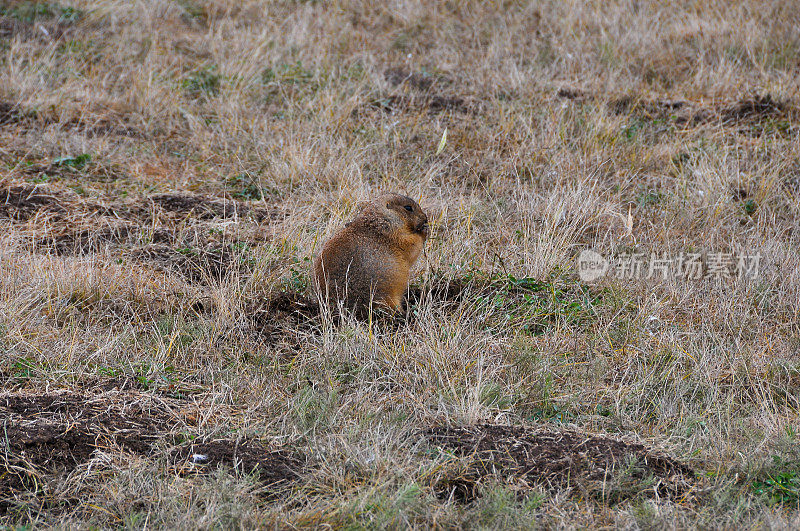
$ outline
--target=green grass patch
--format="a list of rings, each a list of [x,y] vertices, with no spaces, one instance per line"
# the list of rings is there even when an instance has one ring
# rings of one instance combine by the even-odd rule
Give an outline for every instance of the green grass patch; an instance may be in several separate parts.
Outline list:
[[[773,456],[773,470],[764,473],[759,477],[753,481],[751,487],[754,493],[764,498],[769,505],[790,505],[797,506],[800,502],[800,472],[796,464],[785,463],[779,456]]]
[[[38,20],[47,19],[56,19],[60,22],[72,23],[78,21],[85,15],[85,11],[74,7],[67,6],[63,6],[57,3],[45,2],[22,2],[12,7],[0,7],[0,16],[5,16],[25,22],[32,23]]]
[[[226,181],[226,187],[231,196],[238,199],[247,200],[261,200],[264,196],[261,186],[254,177],[247,173],[240,173],[230,177]]]
[[[194,97],[198,97],[204,94],[214,96],[218,95],[221,87],[222,76],[218,71],[217,65],[212,65],[190,72],[187,76],[181,83],[181,87],[189,94]]]
[[[55,167],[81,171],[87,168],[87,166],[92,162],[92,154],[84,153],[74,156],[68,156],[55,159],[52,164]]]
[[[585,327],[595,320],[596,314],[595,307],[602,302],[600,294],[593,293],[587,285],[580,282],[563,278],[557,271],[544,279],[522,277],[506,274],[485,280],[476,278],[474,284],[477,294],[474,299],[477,306],[485,312],[485,325],[490,328],[505,327],[512,327],[524,333],[540,335],[552,328],[560,326]]]

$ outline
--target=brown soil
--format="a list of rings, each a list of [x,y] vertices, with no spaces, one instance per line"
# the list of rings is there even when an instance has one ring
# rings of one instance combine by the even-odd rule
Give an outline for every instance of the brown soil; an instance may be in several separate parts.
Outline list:
[[[176,472],[181,475],[211,471],[221,466],[232,468],[241,473],[258,475],[260,481],[273,488],[291,483],[299,479],[304,463],[300,457],[283,450],[270,449],[257,442],[226,440],[217,440],[204,443],[196,443],[178,448],[171,456]]]
[[[391,85],[396,86],[406,85],[412,89],[425,92],[429,90],[436,85],[448,85],[452,82],[440,75],[412,72],[402,67],[393,67],[388,69],[384,73],[384,77]]]
[[[263,336],[276,341],[285,338],[286,330],[296,330],[307,331],[318,325],[322,311],[316,300],[300,293],[289,291],[282,291],[273,294],[269,297],[255,301],[250,306],[247,312],[253,326]],[[465,294],[473,288],[473,282],[458,279],[457,280],[442,282],[430,289],[430,296],[435,300],[441,302],[459,302]],[[403,316],[394,315],[382,320],[381,313],[374,313],[372,317],[375,322],[382,321],[390,325],[400,325],[413,320],[413,315]],[[429,295],[419,287],[413,286],[409,288],[407,303],[413,308]],[[336,323],[341,316],[333,308],[329,314]],[[367,316],[356,315],[361,319]]]
[[[0,218],[5,218],[20,222],[24,222],[40,213],[48,213],[65,214],[69,210],[61,204],[63,200],[58,193],[52,193],[46,188],[25,184],[13,185],[0,190]]]
[[[299,293],[287,291],[276,293],[265,299],[254,301],[248,310],[247,315],[255,331],[260,335],[273,343],[289,341],[289,345],[294,351],[303,348],[303,342],[287,332],[308,331],[318,325],[321,312],[318,302]]]
[[[236,271],[245,275],[250,273],[249,262],[229,244],[210,244],[202,248],[195,247],[177,248],[168,245],[150,244],[132,251],[131,255],[137,260],[147,262],[162,270],[177,272],[190,282],[206,284],[223,280],[229,273]]]
[[[369,105],[372,108],[388,113],[404,112],[403,113],[422,110],[430,114],[436,114],[441,112],[450,111],[461,113],[475,113],[478,109],[477,105],[468,101],[464,98],[457,96],[451,96],[436,94],[422,94],[418,95],[392,95],[373,100]]]
[[[15,498],[27,492],[46,494],[49,480],[66,474],[90,460],[98,450],[105,452],[122,451],[144,456],[157,457],[160,445],[171,443],[174,428],[182,423],[193,424],[197,416],[188,402],[164,396],[157,396],[130,389],[136,384],[123,379],[125,391],[105,385],[96,386],[95,391],[82,394],[71,392],[47,394],[8,394],[0,397],[0,416],[3,432],[0,454],[0,516],[14,505]],[[188,466],[229,465],[245,473],[259,472],[262,481],[269,485],[283,484],[298,479],[302,467],[301,458],[278,449],[269,450],[256,443],[237,443],[233,441],[215,441],[211,443],[180,447],[168,453],[181,471],[186,471]],[[203,454],[207,456],[202,465],[185,461],[194,454]],[[115,380],[105,384],[120,383]]]
[[[38,216],[46,216],[50,222],[68,219],[71,223],[77,219],[93,217],[92,221],[96,222],[100,220],[97,216],[105,216],[115,221],[133,216],[128,205],[120,205],[108,206],[82,199],[72,192],[47,185],[38,185],[27,183],[6,183],[0,181],[0,195],[0,219],[8,219],[17,223],[23,223]]]
[[[472,279],[463,278],[449,280],[436,282],[432,285],[424,288],[419,286],[410,286],[407,295],[406,303],[412,308],[421,303],[428,298],[439,303],[458,303],[468,296],[475,296],[483,294],[489,294],[497,289],[492,287],[491,282],[483,282]]]
[[[557,97],[572,100],[584,101],[586,99],[587,95],[583,90],[566,87],[562,87],[557,91],[556,95]]]
[[[87,255],[100,252],[111,252],[160,269],[178,273],[190,282],[206,283],[220,280],[235,271],[245,275],[249,274],[251,264],[248,247],[229,237],[218,237],[203,228],[203,224],[244,215],[261,222],[271,216],[266,209],[249,205],[241,201],[218,199],[183,193],[162,194],[136,201],[103,204],[91,201],[56,186],[13,183],[0,188],[0,218],[21,224],[32,222],[40,226],[46,224],[46,231],[39,227],[28,236],[23,230],[19,243],[30,245],[36,252],[63,255]]]
[[[151,196],[150,200],[155,204],[160,206],[165,211],[189,215],[205,220],[217,218],[228,219],[251,215],[256,221],[263,221],[270,218],[270,213],[267,209],[251,206],[239,201],[217,199],[195,194],[181,193],[168,193]]]
[[[6,183],[0,190],[0,218],[6,218],[19,222],[24,222],[38,214],[49,212],[79,214],[98,214],[112,217],[116,220],[136,221],[146,225],[150,224],[154,216],[164,214],[167,218],[174,217],[183,219],[190,216],[199,220],[229,219],[250,216],[257,221],[262,222],[271,218],[272,213],[264,208],[251,206],[241,201],[213,198],[195,194],[181,193],[157,194],[136,202],[127,202],[105,206],[78,198],[69,198],[65,192],[54,186],[23,183]],[[45,171],[53,165],[46,166],[34,166],[37,172]]]
[[[24,41],[29,40],[34,40],[44,43],[64,40],[75,33],[75,27],[70,24],[50,19],[43,19],[35,22],[31,21],[23,21],[10,17],[0,16],[0,39],[6,39],[10,40],[17,38]]]
[[[42,489],[46,476],[68,473],[91,458],[96,450],[118,449],[142,455],[149,454],[154,443],[173,427],[176,420],[166,407],[166,399],[156,400],[136,392],[111,392],[97,395],[83,395],[68,393],[36,395],[7,395],[0,398],[0,417],[3,421],[5,447],[0,458],[0,498],[9,502],[17,492]],[[0,502],[0,514],[9,506],[6,502]]]
[[[721,109],[720,113],[724,122],[737,122],[749,119],[760,119],[779,116],[790,111],[790,105],[786,102],[774,100],[771,95],[767,94],[764,96],[757,96],[754,98],[740,101]]]
[[[480,495],[481,487],[489,477],[514,483],[524,491],[535,485],[554,490],[575,489],[583,495],[614,502],[635,496],[657,496],[675,499],[687,497],[695,487],[695,474],[690,467],[642,445],[611,438],[570,431],[545,432],[523,427],[484,424],[464,427],[437,427],[426,430],[424,434],[430,446],[460,459],[445,468],[434,484],[439,496],[468,502]]]
[[[539,284],[520,282],[516,284],[509,281],[468,278],[458,278],[450,280],[439,280],[428,286],[410,286],[405,303],[408,311],[404,314],[383,315],[379,311],[372,315],[373,322],[382,323],[390,327],[400,327],[415,321],[414,309],[421,304],[431,301],[440,307],[447,307],[457,305],[467,298],[488,298],[502,292],[504,302],[510,306],[517,304],[524,298],[538,297],[544,293]],[[273,294],[269,297],[255,301],[250,305],[246,313],[253,326],[262,336],[270,338],[274,341],[285,339],[287,330],[297,330],[306,331],[312,329],[320,324],[321,309],[316,300],[300,293],[289,291],[282,291]],[[580,297],[575,286],[566,286],[560,291],[566,296]],[[332,310],[329,315],[336,323],[340,317],[336,311]],[[368,316],[356,314],[356,317],[364,319]]]
[[[680,100],[645,99],[626,96],[608,101],[607,108],[615,114],[633,114],[643,119],[652,120],[665,120],[682,127],[694,127],[706,124],[721,124],[727,126],[736,126],[760,122],[772,119],[783,119],[789,121],[797,121],[799,111],[789,102],[774,99],[769,93],[730,103],[722,103],[714,105],[703,105],[692,102]],[[556,97],[580,103],[585,103],[600,100],[600,96],[595,95],[573,88],[562,88],[557,92]]]

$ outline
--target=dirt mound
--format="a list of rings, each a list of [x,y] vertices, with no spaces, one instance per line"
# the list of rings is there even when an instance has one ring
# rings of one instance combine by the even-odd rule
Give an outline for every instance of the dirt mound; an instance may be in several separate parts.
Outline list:
[[[60,189],[46,185],[38,185],[26,183],[12,183],[0,188],[0,219],[8,219],[17,223],[23,223],[40,215],[46,215],[49,222],[62,221],[74,222],[76,219],[92,217],[93,222],[98,220],[95,216],[107,216],[116,220],[124,217],[121,213],[124,209],[118,211],[111,207],[82,199],[71,191]]]
[[[441,76],[422,72],[413,72],[401,67],[393,67],[387,69],[384,73],[385,80],[394,86],[407,85],[413,89],[421,91],[427,91],[437,84],[450,84],[449,80]]]
[[[555,490],[575,488],[584,495],[612,502],[639,495],[674,498],[685,498],[692,490],[695,475],[690,467],[641,445],[611,438],[570,431],[545,432],[523,427],[485,424],[465,427],[438,427],[425,430],[424,435],[431,446],[460,458],[457,462],[443,468],[444,472],[435,484],[439,496],[468,502],[480,495],[480,487],[487,477],[500,477],[515,483],[523,489],[536,485]]]
[[[121,201],[93,201],[52,185],[35,185],[27,183],[6,183],[5,187],[0,186],[0,220],[7,219],[16,224],[29,224],[20,228],[18,242],[39,253],[72,256],[82,256],[105,252],[128,258],[155,268],[178,273],[191,282],[206,283],[223,279],[230,273],[250,274],[254,263],[249,240],[240,241],[238,236],[224,236],[205,228],[206,224],[241,216],[261,222],[269,217],[267,209],[253,207],[241,201],[218,199],[188,194],[160,194],[149,198]]]
[[[491,281],[464,277],[450,280],[434,280],[430,286],[421,286],[413,285],[409,287],[406,302],[411,308],[429,299],[438,303],[458,303],[470,296],[488,295],[499,288],[499,284],[493,284]]]
[[[769,93],[731,102],[708,105],[681,100],[650,99],[627,96],[607,100],[607,109],[614,114],[631,114],[641,119],[650,120],[664,120],[683,127],[693,127],[708,124],[719,124],[727,126],[737,126],[777,119],[796,121],[799,112],[790,102],[775,99]],[[595,101],[601,101],[603,97],[572,88],[562,88],[557,91],[556,96],[580,104]]]
[[[12,395],[0,398],[0,412],[7,422],[6,428],[11,452],[19,451],[31,462],[39,466],[51,464],[62,465],[71,470],[69,455],[84,457],[92,453],[99,437],[107,442],[113,439],[122,446],[140,454],[149,449],[153,438],[175,422],[175,418],[164,406],[158,407],[152,397],[129,391],[125,392],[113,392],[90,396],[76,394]],[[61,445],[63,436],[73,443],[69,446]],[[63,447],[65,453],[53,451]],[[73,459],[72,464],[78,463],[82,459]]]
[[[437,114],[446,111],[452,111],[460,113],[474,113],[478,111],[478,105],[459,96],[452,96],[436,94],[422,94],[418,95],[392,95],[372,100],[369,105],[372,108],[388,113],[402,112],[403,113],[425,111],[429,114]]]
[[[289,338],[287,330],[302,331],[309,330],[317,325],[321,310],[317,302],[300,293],[288,291],[276,293],[265,299],[254,301],[250,306],[247,313],[253,327],[260,335],[272,342],[277,342]],[[296,340],[292,342],[293,348],[298,349],[302,348],[302,342]]]
[[[561,87],[556,93],[556,97],[572,100],[584,101],[587,97],[587,93],[579,89],[572,88],[568,87]]]
[[[166,211],[183,214],[191,214],[200,219],[210,219],[217,218],[228,219],[247,216],[251,216],[259,222],[270,218],[270,214],[267,209],[250,206],[240,201],[217,199],[195,194],[181,193],[167,193],[150,196],[150,200]]]
[[[196,443],[178,448],[171,456],[176,472],[181,475],[211,471],[221,466],[230,467],[239,472],[246,474],[257,474],[261,482],[273,488],[293,482],[297,480],[304,465],[300,457],[283,450],[269,449],[260,443],[251,441],[216,440],[204,443]]]
[[[0,100],[0,126],[2,126],[15,123],[26,118],[27,114],[11,102]]]
[[[200,283],[218,282],[224,279],[230,272],[237,271],[245,275],[250,272],[250,262],[231,244],[209,244],[204,247],[184,247],[176,248],[168,245],[151,244],[132,250],[131,255],[137,260],[147,262],[154,265],[159,269],[178,273],[191,282]]]
[[[417,310],[421,305],[430,304],[440,309],[451,310],[467,299],[482,308],[481,317],[485,326],[492,329],[501,322],[508,327],[510,320],[519,328],[535,333],[540,333],[562,320],[578,325],[592,317],[592,305],[598,300],[599,295],[594,294],[585,286],[547,279],[517,278],[510,276],[491,278],[467,277],[452,279],[435,279],[422,286],[414,285],[409,287],[405,301],[406,312],[388,314],[375,308],[371,316],[364,312],[356,312],[354,317],[364,320],[370,319],[373,323],[394,328],[406,326],[417,319]],[[318,325],[321,309],[317,301],[301,293],[290,291],[282,291],[250,304],[247,314],[254,328],[263,336],[277,340],[287,336],[287,331],[306,331]],[[333,307],[328,315],[336,324],[341,317]]]
[[[790,110],[790,106],[787,102],[775,100],[769,93],[764,96],[756,96],[755,98],[742,100],[721,109],[720,114],[724,122],[737,122],[750,119],[761,119],[769,117],[779,116]]]
[[[241,201],[212,198],[193,194],[175,193],[154,195],[139,201],[114,203],[107,206],[98,204],[76,197],[70,198],[68,191],[58,189],[52,186],[23,183],[7,183],[0,190],[0,218],[7,218],[17,222],[24,222],[41,212],[81,215],[96,214],[111,217],[115,221],[132,221],[150,225],[154,216],[153,205],[157,205],[160,212],[168,214],[179,214],[182,218],[191,215],[200,220],[227,219],[249,216],[258,221],[270,220],[270,212],[266,209],[249,205]],[[61,167],[63,163],[55,162],[47,165],[35,165],[38,171],[45,171],[49,168]]]
[[[69,210],[62,204],[62,199],[58,193],[52,192],[46,188],[27,184],[9,186],[0,190],[0,218],[5,218],[20,222],[26,221],[40,212],[64,214]]]
[[[135,385],[123,382],[127,390],[113,389],[106,391],[107,385],[98,387],[99,392],[82,394],[71,392],[47,394],[8,394],[0,397],[0,416],[3,434],[0,450],[0,515],[14,505],[14,499],[26,492],[46,494],[49,479],[67,474],[92,459],[97,452],[123,451],[143,456],[153,456],[161,450],[156,443],[169,444],[174,427],[196,422],[196,406],[179,399],[144,393],[129,388]],[[178,472],[199,471],[212,465],[228,465],[244,473],[258,472],[263,482],[271,486],[297,480],[302,468],[301,458],[279,449],[269,450],[257,443],[240,443],[225,440],[183,446],[171,451],[165,450]]]
[[[0,397],[0,416],[3,420],[4,438],[6,446],[0,456],[0,499],[10,500],[18,491],[38,491],[45,483],[42,478],[47,475],[68,473],[91,458],[98,449],[107,450],[115,448],[142,455],[148,454],[152,446],[176,421],[174,414],[169,411],[167,399],[156,399],[136,392],[110,392],[91,396],[68,393],[36,395],[9,395]],[[0,512],[8,506],[4,503],[0,503]]]

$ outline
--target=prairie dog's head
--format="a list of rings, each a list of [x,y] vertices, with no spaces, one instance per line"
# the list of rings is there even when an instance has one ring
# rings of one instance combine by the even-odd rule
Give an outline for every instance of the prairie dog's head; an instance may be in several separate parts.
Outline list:
[[[393,225],[400,226],[404,225],[410,233],[420,235],[423,240],[427,238],[429,230],[428,225],[428,218],[417,202],[407,196],[391,193],[386,193],[375,199],[372,203]]]

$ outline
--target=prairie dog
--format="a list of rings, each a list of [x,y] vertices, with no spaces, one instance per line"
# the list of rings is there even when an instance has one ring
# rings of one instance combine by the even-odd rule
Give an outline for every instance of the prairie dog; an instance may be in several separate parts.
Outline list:
[[[365,204],[356,217],[335,233],[324,245],[314,264],[315,280],[323,300],[330,302],[342,301],[344,306],[363,314],[371,305],[401,311],[408,284],[410,270],[420,254],[428,234],[428,217],[412,198],[392,193],[386,193]]]

